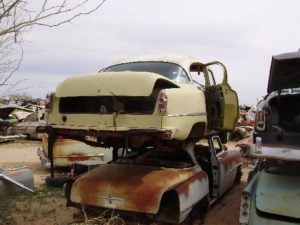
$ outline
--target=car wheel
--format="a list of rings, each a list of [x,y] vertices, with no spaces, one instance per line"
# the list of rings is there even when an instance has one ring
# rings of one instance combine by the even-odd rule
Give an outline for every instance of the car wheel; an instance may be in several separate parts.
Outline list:
[[[61,187],[70,180],[70,178],[65,176],[57,176],[51,177],[51,175],[48,175],[45,180],[46,185],[48,186],[57,187]]]

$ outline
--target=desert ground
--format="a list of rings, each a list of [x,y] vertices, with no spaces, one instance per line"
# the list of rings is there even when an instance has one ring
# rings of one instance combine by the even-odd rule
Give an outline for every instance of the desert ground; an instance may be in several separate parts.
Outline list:
[[[14,225],[12,224],[33,225],[66,225],[72,223],[73,219],[73,213],[78,211],[75,209],[66,207],[62,189],[58,188],[50,188],[45,186],[44,181],[45,177],[49,174],[49,170],[43,168],[36,153],[38,148],[41,147],[41,143],[37,141],[18,141],[3,144],[5,143],[0,144],[0,168],[6,168],[22,166],[27,166],[33,171],[35,184],[36,194],[25,194],[10,198],[0,201],[0,225]],[[229,191],[215,204],[211,207],[206,216],[204,224],[207,225],[238,225],[240,197],[242,191],[246,185],[248,170],[246,163],[243,167],[243,176],[240,184],[236,185]],[[235,144],[233,141],[228,144],[229,149],[233,148]]]

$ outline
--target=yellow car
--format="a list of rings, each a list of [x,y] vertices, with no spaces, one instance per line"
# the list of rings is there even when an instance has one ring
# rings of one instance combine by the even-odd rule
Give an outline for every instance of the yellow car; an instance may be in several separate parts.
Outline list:
[[[132,148],[142,148],[149,145],[167,145],[198,140],[212,133],[217,133],[221,135],[233,130],[238,116],[238,100],[236,92],[232,90],[227,81],[227,72],[225,66],[219,62],[203,63],[192,57],[176,56],[144,56],[119,61],[95,74],[70,77],[59,84],[55,92],[48,96],[46,107],[48,114],[48,122],[45,129],[50,137],[57,135],[76,139],[96,146],[111,147],[126,146]]]

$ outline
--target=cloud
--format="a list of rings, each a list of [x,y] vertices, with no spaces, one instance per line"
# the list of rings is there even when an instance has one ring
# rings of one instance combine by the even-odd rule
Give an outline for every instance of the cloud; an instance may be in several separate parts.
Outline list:
[[[194,56],[205,62],[216,60],[222,61],[228,67],[230,84],[238,91],[240,103],[256,103],[256,99],[266,93],[267,84],[270,61],[272,55],[299,49],[300,32],[297,28],[300,17],[298,11],[300,2],[296,0],[285,2],[277,0],[256,0],[249,2],[234,0],[223,1],[213,0],[193,0],[187,1],[173,0],[157,1],[159,0],[145,1],[132,0],[124,1],[108,0],[99,11],[91,15],[80,18],[73,23],[52,29],[41,27],[33,29],[25,38],[30,41],[24,43],[25,57],[17,77],[25,76],[34,83],[42,83],[53,90],[59,81],[70,75],[97,71],[102,68],[121,58],[140,55],[155,54],[178,54]],[[38,92],[32,89],[31,92]]]

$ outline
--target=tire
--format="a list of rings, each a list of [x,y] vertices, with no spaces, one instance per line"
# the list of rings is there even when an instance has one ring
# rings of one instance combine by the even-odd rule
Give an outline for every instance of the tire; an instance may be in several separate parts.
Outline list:
[[[63,176],[54,176],[52,179],[51,175],[49,175],[45,178],[45,182],[47,186],[56,187],[64,187],[62,186],[66,183],[71,179],[69,177]]]

